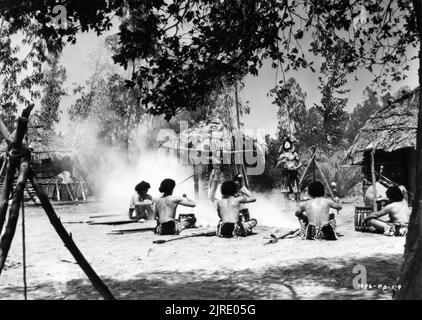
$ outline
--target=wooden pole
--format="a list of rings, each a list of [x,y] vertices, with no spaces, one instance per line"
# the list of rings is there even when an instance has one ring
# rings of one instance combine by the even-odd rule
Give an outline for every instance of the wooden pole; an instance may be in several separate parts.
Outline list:
[[[240,109],[238,95],[237,80],[234,85],[235,91],[235,98],[236,116],[237,126],[238,132],[240,129]]]
[[[59,201],[61,201],[60,192],[60,188],[58,182],[56,182],[56,187],[57,201],[61,202]]]
[[[375,214],[377,211],[377,193],[376,186],[375,167],[375,162],[374,158],[375,154],[375,149],[373,149],[370,154],[371,156],[371,174],[373,190],[373,210]]]
[[[81,192],[84,202],[86,199],[86,197],[83,183],[81,180],[80,184]]]
[[[198,203],[199,199],[199,180],[198,165],[194,164],[193,166],[194,176],[194,198],[196,203]]]
[[[15,232],[19,216],[20,206],[22,202],[24,189],[28,171],[29,165],[27,160],[22,160],[20,168],[20,172],[15,190],[11,207],[9,211],[8,219],[6,224],[5,231],[2,236],[0,240],[0,274],[2,272]]]
[[[312,175],[313,183],[316,179],[316,172],[315,157],[313,157],[312,160]],[[316,153],[316,147],[314,146],[312,147],[313,153]]]
[[[64,244],[68,249],[94,286],[103,297],[105,299],[110,300],[114,300],[114,297],[108,288],[96,273],[87,261],[63,226],[43,189],[38,181],[36,175],[30,167],[28,174],[28,177],[31,182],[36,193],[51,223],[62,240]]]
[[[315,151],[314,150],[312,156],[303,173],[302,174],[301,178],[300,178],[298,187],[300,188],[300,187],[307,172],[310,166],[313,165],[315,156],[316,156],[316,148]]]
[[[321,167],[320,166],[317,161],[314,161],[316,168],[319,170],[324,183],[325,183],[326,187],[328,190],[330,194],[330,197],[334,200],[335,200],[335,196],[329,184],[329,183],[324,174]]]
[[[9,197],[13,187],[13,180],[14,178],[17,165],[16,161],[8,161],[5,178],[4,179],[3,186],[0,197],[0,234],[1,234],[8,209]]]
[[[25,217],[24,202],[24,198],[22,197],[21,209],[22,217],[22,252],[23,262],[22,260],[23,268],[23,274],[24,294],[24,300],[27,300],[27,276],[26,267],[27,269],[26,260],[26,234]]]
[[[12,141],[10,134],[2,119],[0,119],[0,132],[3,136],[6,142],[11,149],[11,153],[15,156],[13,153],[21,151],[22,143],[25,134],[27,130],[28,118],[33,106],[31,106],[24,109],[21,116],[18,120],[18,123],[15,136]],[[12,160],[11,155],[9,157],[7,168],[2,191],[0,197],[0,234],[1,234],[6,216],[8,207],[9,196],[13,188],[13,181],[16,170],[20,162],[16,159]]]
[[[76,198],[76,201],[67,183],[65,183],[66,188],[72,201],[72,202],[76,202],[77,200]]]

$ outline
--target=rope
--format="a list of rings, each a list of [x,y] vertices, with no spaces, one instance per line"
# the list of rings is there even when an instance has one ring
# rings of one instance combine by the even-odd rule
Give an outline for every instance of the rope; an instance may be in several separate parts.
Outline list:
[[[24,294],[24,299],[27,300],[27,286],[26,267],[26,243],[25,224],[25,216],[24,203],[24,199],[22,196],[21,212],[22,210],[22,236],[23,264],[23,274]]]

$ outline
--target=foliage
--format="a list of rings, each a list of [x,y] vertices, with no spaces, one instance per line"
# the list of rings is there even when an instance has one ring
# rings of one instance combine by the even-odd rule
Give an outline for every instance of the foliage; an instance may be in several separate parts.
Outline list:
[[[338,146],[342,141],[345,126],[347,119],[345,108],[349,99],[341,97],[350,90],[341,89],[346,83],[346,75],[343,70],[342,66],[340,62],[344,54],[341,47],[339,50],[335,52],[330,52],[327,56],[326,61],[323,62],[321,68],[321,75],[319,79],[320,84],[319,88],[322,93],[321,103],[314,105],[321,114],[323,119],[322,126],[324,133],[327,147],[332,149],[334,147]]]
[[[74,93],[79,95],[79,97],[69,110],[69,114],[72,121],[77,122],[88,120],[96,126],[96,132],[99,140],[111,146],[124,146],[124,150],[128,150],[129,146],[131,132],[139,125],[144,110],[139,107],[139,102],[135,89],[128,89],[125,85],[125,81],[119,74],[112,74],[103,78],[94,73],[85,86],[80,86],[75,88]]]
[[[67,42],[75,42],[77,33],[93,29],[99,33],[110,28],[112,14],[120,18],[119,35],[119,44],[114,57],[115,62],[125,67],[135,60],[140,61],[128,85],[138,86],[142,103],[154,114],[165,114],[168,120],[181,109],[193,110],[203,105],[209,94],[224,82],[232,84],[247,73],[256,75],[264,59],[271,59],[273,67],[283,69],[312,68],[312,59],[306,56],[308,50],[329,60],[332,53],[341,52],[341,56],[338,60],[345,73],[350,73],[362,67],[372,71],[381,85],[388,88],[387,74],[391,74],[394,80],[401,80],[408,69],[409,58],[406,49],[410,46],[417,46],[418,32],[415,20],[416,16],[411,1],[340,1],[304,0],[300,1],[208,0],[110,0],[96,0],[85,2],[68,0],[64,4],[67,10],[68,22],[64,28],[55,27],[52,23],[54,16],[52,8],[57,4],[55,0],[46,0],[42,2],[9,1],[0,8],[0,15],[10,22],[12,30],[29,30],[31,35],[41,38],[48,49],[60,48]],[[304,32],[311,32],[313,39],[309,44]],[[375,65],[384,65],[379,70]]]
[[[63,85],[66,80],[66,69],[62,66],[59,65],[59,61],[58,57],[54,57],[49,65],[49,69],[44,72],[43,87],[41,103],[41,109],[38,115],[40,119],[40,124],[47,130],[54,130],[54,124],[59,122],[59,108],[61,97],[66,95]]]
[[[9,131],[9,132],[13,132],[15,128],[15,124],[17,109],[17,104],[13,102],[7,102],[1,105],[1,115],[4,122]]]
[[[278,121],[277,132],[278,139],[282,142],[285,137],[289,137],[293,141],[297,140],[297,136],[300,131],[300,127],[306,114],[306,106],[305,104],[306,94],[294,78],[290,78],[284,83],[278,85],[270,91],[270,95],[274,97],[273,104],[278,105],[277,117]]]
[[[356,166],[347,166],[343,165],[344,160],[346,155],[345,152],[336,152],[328,157],[324,157],[318,160],[318,162],[324,175],[328,181],[328,183],[335,182],[337,185],[337,195],[340,197],[345,197],[349,195],[351,190],[362,180],[361,168]],[[316,174],[316,179],[322,181],[321,173],[317,169]],[[305,181],[310,179],[309,174]]]

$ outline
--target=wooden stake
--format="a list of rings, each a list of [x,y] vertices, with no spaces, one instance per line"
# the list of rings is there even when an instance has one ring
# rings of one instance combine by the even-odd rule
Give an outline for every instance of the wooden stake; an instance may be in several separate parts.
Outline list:
[[[314,159],[316,155],[317,150],[316,148],[313,152],[312,156],[305,169],[299,181],[299,186],[298,186],[300,189],[300,186],[302,183],[305,176],[311,165],[313,165]]]
[[[9,198],[11,192],[13,187],[13,181],[15,173],[17,166],[17,162],[15,161],[11,161],[9,160],[7,165],[6,174],[4,179],[3,186],[0,197],[0,234],[1,234],[6,217],[8,208]]]
[[[23,268],[23,274],[24,294],[24,300],[27,300],[27,278],[26,267],[27,269],[26,262],[26,233],[25,218],[24,201],[24,197],[22,196],[21,210],[22,216],[22,252],[23,262],[22,260]]]
[[[312,169],[313,183],[316,179],[316,171],[315,156],[312,161]],[[316,153],[316,147],[312,147],[313,153]]]
[[[2,272],[15,232],[19,216],[19,212],[23,197],[23,194],[29,166],[28,161],[23,160],[20,167],[20,172],[15,190],[13,197],[13,201],[10,209],[8,218],[4,233],[0,240],[0,274]]]
[[[199,178],[198,167],[195,163],[193,166],[194,174],[194,198],[196,203],[198,203],[199,199]]]
[[[96,273],[87,261],[78,248],[69,234],[68,234],[54,210],[48,198],[40,184],[33,170],[30,168],[28,173],[28,177],[31,182],[44,209],[51,223],[62,240],[63,242],[92,283],[93,285],[103,297],[105,300],[114,300],[114,297],[108,288]]]
[[[377,193],[376,186],[375,167],[375,160],[374,162],[375,149],[373,149],[370,154],[371,154],[371,172],[373,191],[373,210],[375,214],[377,211]]]
[[[84,201],[86,201],[86,196],[85,194],[83,182],[81,181],[80,183],[81,193]]]

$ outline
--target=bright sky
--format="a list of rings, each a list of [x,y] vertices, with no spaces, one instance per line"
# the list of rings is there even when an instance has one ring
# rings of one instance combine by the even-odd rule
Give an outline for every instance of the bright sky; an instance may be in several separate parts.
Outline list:
[[[244,89],[239,93],[243,101],[249,101],[251,111],[249,115],[245,115],[242,120],[245,124],[245,129],[254,130],[264,130],[271,135],[275,135],[277,124],[277,119],[276,115],[277,109],[272,103],[271,97],[267,97],[268,91],[274,87],[277,82],[275,69],[272,69],[268,62],[261,69],[257,77],[251,76],[246,76]],[[102,47],[102,42],[105,38],[107,34],[97,38],[96,34],[91,32],[80,35],[76,44],[65,48],[60,62],[66,67],[68,77],[66,85],[69,96],[62,99],[61,109],[63,110],[62,118],[66,124],[66,108],[76,99],[72,94],[73,83],[77,83],[82,84],[93,72],[92,56],[102,54],[107,60],[107,53]],[[287,72],[286,79],[293,76],[307,94],[306,104],[308,108],[319,102],[321,97],[318,87],[318,73],[302,70],[297,72]],[[347,111],[351,112],[356,105],[364,99],[363,92],[367,86],[371,84],[373,77],[366,69],[356,73],[358,81],[353,80],[353,74],[346,87],[351,90],[346,96],[349,100],[348,102]],[[403,86],[408,86],[413,89],[418,85],[417,71],[418,69],[418,61],[414,60],[408,73],[408,78],[401,82],[393,82],[393,93]],[[318,58],[315,58],[315,69],[319,71],[319,63]],[[416,50],[410,53],[415,54]]]

